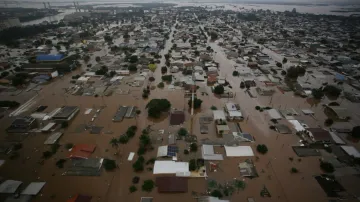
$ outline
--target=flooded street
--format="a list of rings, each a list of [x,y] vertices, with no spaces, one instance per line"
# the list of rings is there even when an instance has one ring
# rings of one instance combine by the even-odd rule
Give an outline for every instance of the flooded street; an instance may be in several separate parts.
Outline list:
[[[22,147],[13,159],[5,153],[0,154],[0,159],[7,160],[0,168],[1,176],[7,179],[22,180],[24,186],[33,181],[47,183],[33,201],[44,202],[63,202],[77,194],[92,196],[92,202],[139,202],[141,197],[152,197],[155,202],[195,202],[201,196],[210,196],[210,182],[214,181],[225,196],[224,187],[233,186],[234,181],[245,182],[245,187],[221,198],[234,202],[244,202],[251,198],[258,202],[325,202],[330,200],[313,176],[325,173],[320,168],[319,156],[298,157],[292,148],[303,144],[289,120],[297,120],[311,128],[329,128],[325,123],[327,116],[324,112],[324,105],[336,100],[354,115],[347,122],[353,125],[360,123],[359,105],[349,101],[342,96],[332,100],[326,97],[316,101],[311,97],[303,98],[290,91],[283,91],[280,87],[286,85],[282,72],[294,64],[289,62],[276,69],[280,72],[267,74],[249,65],[256,57],[254,53],[238,56],[239,47],[256,49],[257,55],[266,55],[269,66],[276,68],[276,61],[282,62],[285,55],[267,46],[261,45],[251,40],[245,42],[246,30],[235,26],[213,12],[198,8],[173,9],[162,9],[142,13],[135,17],[124,17],[124,21],[120,20],[94,26],[92,35],[71,44],[69,55],[77,53],[78,68],[66,74],[54,78],[42,84],[31,83],[27,88],[24,83],[1,92],[2,99],[20,102],[19,108],[6,111],[0,130],[5,131],[0,139],[4,143],[22,143]],[[183,171],[174,172],[171,176],[186,177],[188,187],[186,193],[159,193],[158,186],[148,193],[141,188],[145,180],[154,180],[161,175],[154,174],[154,159],[182,162],[188,161],[205,158],[204,167],[196,167],[197,172]],[[67,172],[73,163],[71,155],[77,145],[96,145],[95,151],[82,159],[102,158],[115,160],[116,168],[108,172],[100,165],[101,172],[100,176],[69,176]],[[50,115],[55,109],[74,105],[80,109],[74,117],[49,120],[37,117],[37,128],[29,130],[24,134],[8,133],[7,129],[16,118],[34,114],[39,106],[45,106],[44,111],[34,115]],[[43,142],[53,133],[42,129],[50,122],[65,121],[68,125],[60,123],[55,130],[63,134],[57,143],[61,146],[47,159],[44,154],[53,148]],[[153,99],[167,99],[171,104],[170,110],[159,111],[159,118],[149,117],[154,111],[148,110],[147,105]],[[294,110],[297,114],[291,119],[285,116],[275,119],[271,117],[270,109],[283,110]],[[258,176],[249,178],[243,174],[245,170],[241,166],[247,159],[252,161]],[[224,148],[246,145],[254,153],[232,155]],[[195,92],[195,96],[202,101],[201,106],[191,115],[189,91]],[[223,155],[224,159],[207,159],[204,145],[213,145],[214,151],[212,155]],[[144,169],[136,173],[134,164],[141,155],[144,159]],[[224,93],[214,94],[212,87],[222,85],[234,96]],[[289,127],[290,132],[283,134],[274,129],[278,123]],[[167,150],[164,158],[158,146],[177,146],[174,151]],[[220,10],[241,10],[241,4],[227,5]],[[313,72],[305,72],[297,81],[310,81]],[[137,126],[136,134],[132,137],[126,133],[131,126]],[[262,155],[256,147],[265,144],[269,151]],[[211,40],[211,31],[219,28],[217,40]],[[181,124],[172,125],[177,113],[181,114]],[[259,88],[272,90],[270,95],[259,94]],[[225,118],[213,120],[218,111],[223,111]],[[60,159],[66,160],[63,169],[56,165]],[[172,81],[166,82],[161,78],[165,75],[171,75]],[[240,87],[244,81],[250,81],[253,86]],[[272,197],[261,196],[265,187]],[[333,82],[334,75],[323,78],[327,82]],[[178,131],[183,127],[188,133],[182,136]],[[313,111],[314,115],[305,115],[304,109]],[[122,135],[127,135],[128,142],[121,142]],[[150,144],[139,140],[148,136]],[[234,116],[229,115],[232,110],[241,113]],[[124,107],[127,115],[118,115]],[[130,186],[135,186],[137,190],[131,194]],[[63,13],[54,20],[60,20],[67,13]],[[167,72],[163,74],[160,69],[167,66]],[[229,52],[235,52],[237,57],[230,57]],[[277,82],[270,82],[270,77],[276,77]],[[178,3],[184,7],[194,3]],[[250,9],[255,9],[259,5],[248,5]],[[47,64],[61,63],[57,59]],[[51,45],[51,53],[58,53]],[[139,177],[139,182],[133,182],[134,177]],[[233,109],[229,109],[228,103],[233,103]],[[217,73],[215,82],[210,79]],[[295,173],[291,172],[294,168],[299,170]],[[241,71],[238,76],[233,71]],[[165,86],[157,86],[162,81]],[[357,147],[358,143],[348,143]],[[207,3],[213,6],[222,4]],[[317,67],[314,72],[323,70]],[[320,151],[325,153],[325,149],[321,147]],[[203,132],[204,125],[208,132]],[[169,53],[169,59],[164,58]],[[226,126],[226,132],[221,128]],[[84,23],[84,27],[91,25]],[[196,142],[196,149],[192,148]]]

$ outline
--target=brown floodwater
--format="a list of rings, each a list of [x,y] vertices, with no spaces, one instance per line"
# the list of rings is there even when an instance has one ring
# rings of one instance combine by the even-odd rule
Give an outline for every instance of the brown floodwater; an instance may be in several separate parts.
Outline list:
[[[38,134],[29,136],[24,142],[18,158],[14,160],[8,160],[0,169],[2,177],[17,180],[22,180],[26,184],[32,181],[43,181],[48,182],[34,201],[63,201],[76,194],[92,195],[94,201],[114,202],[119,201],[139,201],[140,197],[147,196],[154,197],[154,201],[164,202],[169,201],[177,202],[196,201],[191,192],[203,193],[207,191],[206,181],[202,178],[194,179],[189,179],[189,193],[175,194],[158,194],[156,188],[150,193],[141,191],[141,185],[144,180],[156,178],[151,171],[146,170],[140,173],[134,173],[132,166],[138,156],[131,162],[126,160],[130,152],[137,152],[141,130],[150,125],[153,131],[165,129],[165,133],[161,135],[165,141],[169,133],[176,133],[180,127],[191,128],[191,119],[187,103],[190,98],[184,98],[184,90],[172,90],[155,88],[146,100],[142,99],[142,87],[132,87],[121,85],[120,87],[132,90],[129,95],[114,94],[108,97],[76,96],[65,93],[64,89],[70,86],[71,75],[79,74],[81,69],[61,78],[56,79],[49,84],[43,86],[36,104],[26,114],[32,110],[38,105],[47,105],[46,113],[64,105],[80,106],[80,112],[71,123],[60,140],[60,144],[73,143],[97,144],[97,148],[91,156],[115,159],[119,165],[119,169],[112,172],[103,171],[100,177],[60,176],[65,169],[60,169],[55,166],[56,161],[67,156],[68,152],[62,146],[52,158],[45,160],[43,166],[38,163],[41,159],[42,153],[49,148],[42,143],[47,139],[48,134]],[[257,157],[251,157],[255,164],[260,177],[252,179],[242,178],[239,172],[238,164],[247,158],[227,158],[219,163],[220,169],[216,172],[211,172],[207,168],[208,178],[223,183],[237,178],[245,181],[246,189],[235,193],[231,196],[230,201],[246,201],[248,197],[253,197],[258,202],[266,201],[281,202],[323,202],[327,201],[326,195],[312,177],[320,173],[318,157],[297,158],[291,147],[298,144],[299,138],[292,134],[280,135],[269,129],[269,118],[266,111],[262,112],[255,110],[255,106],[270,106],[276,108],[294,108],[299,114],[301,109],[306,108],[315,111],[315,118],[302,115],[298,117],[312,127],[323,124],[325,117],[321,105],[311,105],[305,99],[293,96],[293,93],[281,93],[277,90],[273,96],[261,96],[252,99],[244,90],[239,88],[241,78],[232,76],[233,63],[226,58],[221,48],[214,43],[208,43],[215,51],[214,58],[220,65],[220,74],[232,85],[232,89],[236,96],[229,99],[220,99],[215,97],[205,83],[196,83],[203,89],[207,90],[208,96],[197,92],[197,97],[203,100],[201,110],[194,114],[192,134],[196,135],[198,140],[207,138],[211,140],[217,140],[214,124],[209,124],[209,134],[200,134],[200,126],[198,118],[204,115],[212,115],[210,107],[215,106],[219,109],[223,108],[225,103],[231,101],[239,104],[246,118],[240,125],[243,131],[251,134],[256,138],[256,143],[243,143],[252,147]],[[171,109],[184,110],[186,122],[180,126],[169,126],[168,114],[156,120],[148,119],[145,106],[153,98],[166,98],[172,103]],[[142,113],[134,119],[125,119],[121,122],[112,122],[112,118],[120,105],[138,106]],[[134,138],[124,145],[120,145],[118,155],[113,154],[118,151],[109,144],[110,140],[123,134],[130,125],[135,125],[139,128]],[[91,134],[87,131],[75,132],[79,125],[89,122],[97,109],[106,105],[95,120],[94,125],[104,127],[101,134]],[[177,142],[179,147],[179,159],[184,160],[201,157],[201,151],[188,155],[183,154],[183,149],[188,148],[188,144],[181,140]],[[154,150],[148,152],[143,156],[147,160],[156,156],[158,146],[167,144],[167,140],[162,143],[154,143]],[[140,176],[140,183],[136,185],[138,191],[134,193],[128,193],[134,176]],[[163,57],[161,63],[153,74],[155,78],[154,85],[161,81],[161,66],[165,64]],[[256,144],[266,144],[270,151],[265,155],[256,153]],[[273,197],[263,199],[259,193],[265,185]],[[0,128],[3,132],[11,122],[9,118],[4,117]],[[166,53],[171,46],[172,33],[163,53]],[[290,173],[291,167],[296,167],[300,172],[296,174]],[[88,108],[94,109],[88,116],[83,113]],[[215,150],[224,154],[224,149],[219,147]],[[26,98],[20,98],[20,102],[25,102]],[[1,135],[2,141],[7,135]],[[289,161],[290,157],[294,157],[294,161]],[[144,86],[148,85],[146,79]],[[1,155],[3,159],[8,157]],[[153,167],[149,165],[145,168]],[[69,165],[68,161],[65,166]]]

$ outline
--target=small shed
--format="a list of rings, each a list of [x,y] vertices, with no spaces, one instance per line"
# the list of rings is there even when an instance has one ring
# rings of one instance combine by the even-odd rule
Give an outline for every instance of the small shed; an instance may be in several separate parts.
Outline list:
[[[279,112],[275,109],[269,109],[271,110],[267,110],[269,115],[271,118],[272,119],[278,120],[282,119],[282,117]]]
[[[225,114],[223,110],[214,110],[212,111],[213,113],[214,120],[226,120],[226,118]]]
[[[216,125],[217,133],[217,134],[221,134],[223,135],[228,134],[230,133],[230,129],[228,125]]]

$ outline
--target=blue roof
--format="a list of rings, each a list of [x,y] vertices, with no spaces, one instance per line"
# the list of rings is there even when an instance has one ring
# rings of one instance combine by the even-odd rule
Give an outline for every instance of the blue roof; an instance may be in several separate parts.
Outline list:
[[[62,59],[63,59],[64,55],[60,54],[56,54],[58,55],[37,55],[36,60],[39,61],[58,61]]]
[[[338,80],[344,81],[345,80],[345,76],[341,74],[337,73],[336,72],[335,78]]]

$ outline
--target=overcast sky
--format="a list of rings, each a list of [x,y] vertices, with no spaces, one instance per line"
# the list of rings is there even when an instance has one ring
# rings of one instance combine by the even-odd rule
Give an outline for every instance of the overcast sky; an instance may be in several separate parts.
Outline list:
[[[319,3],[356,3],[360,4],[360,0],[161,0],[164,2],[216,2],[235,2],[240,3],[244,2],[248,3],[255,2],[253,3],[265,2],[263,3],[270,2],[281,2],[302,3],[310,3],[314,4]],[[91,2],[95,3],[108,2],[129,2],[127,3],[136,2],[156,2],[156,0],[76,0],[74,1],[81,2]],[[18,1],[28,1],[47,2],[69,2],[71,3],[75,0],[15,0]]]

